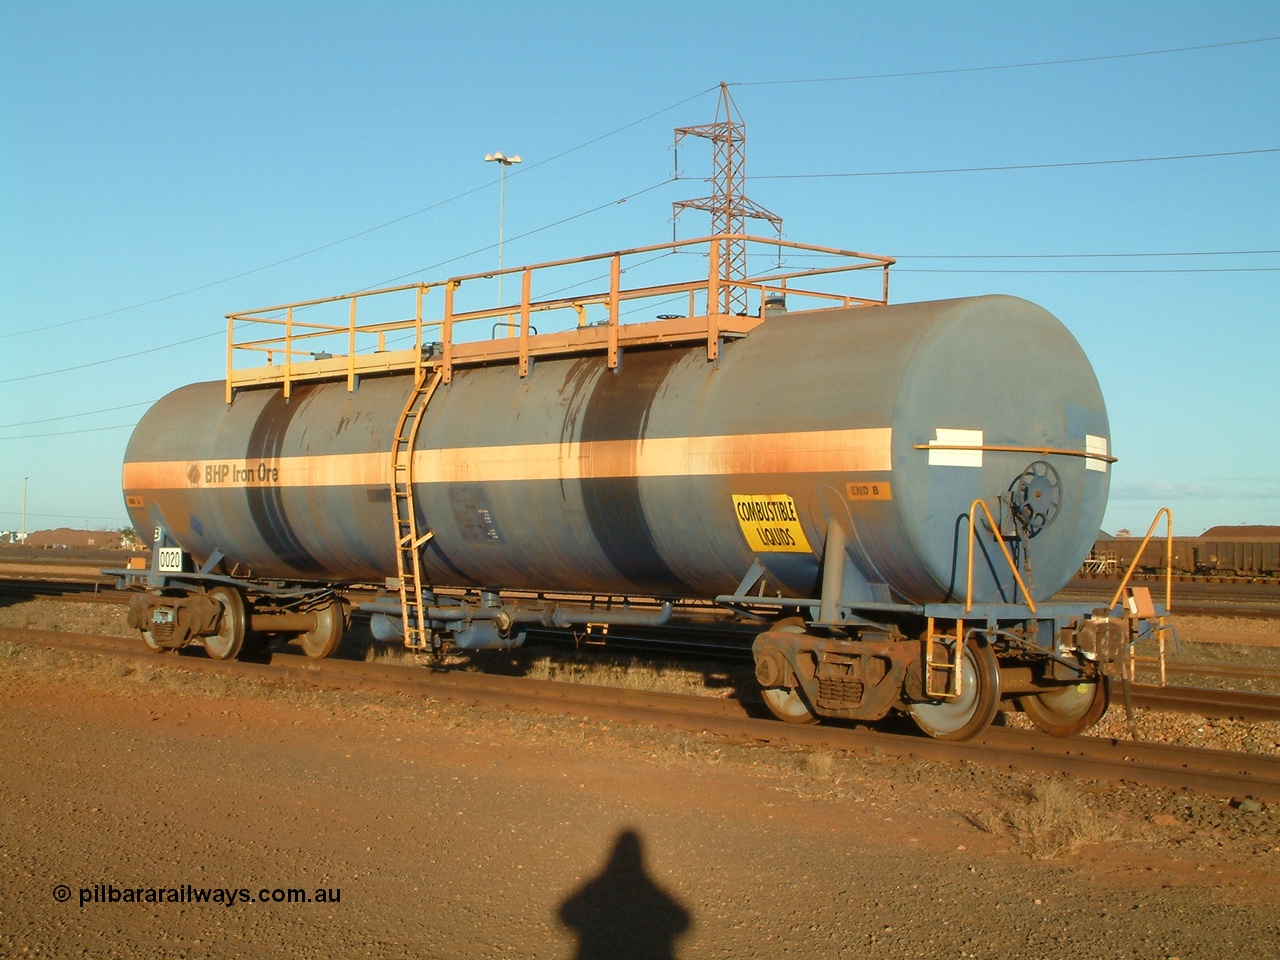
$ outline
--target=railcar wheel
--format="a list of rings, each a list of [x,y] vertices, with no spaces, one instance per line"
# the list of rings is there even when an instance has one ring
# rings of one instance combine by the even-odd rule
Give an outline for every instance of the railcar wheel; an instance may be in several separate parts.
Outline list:
[[[157,642],[150,630],[140,630],[141,639],[148,650],[154,653],[165,653],[176,652],[175,648],[170,647],[166,647]]]
[[[322,659],[328,657],[337,647],[341,640],[345,624],[345,611],[341,602],[336,600],[315,611],[316,625],[313,630],[297,636],[307,656],[312,659]]]
[[[1099,721],[1109,707],[1110,691],[1110,677],[1102,676],[1096,680],[1074,684],[1019,697],[1018,705],[1037,727],[1050,735],[1063,737],[1078,734],[1090,728]]]
[[[776,717],[786,722],[801,724],[817,723],[817,718],[806,703],[798,688],[766,688],[761,690],[762,699],[770,711]],[[805,624],[802,618],[792,617],[781,620],[772,627],[772,631],[788,633],[805,633]]]
[[[961,695],[951,700],[910,704],[907,709],[912,719],[921,730],[932,738],[942,740],[962,740],[974,736],[990,724],[998,711],[1000,695],[999,671],[995,653],[989,645],[971,638],[966,641],[961,662]]]
[[[770,688],[761,691],[764,702],[774,716],[786,722],[801,724],[817,723],[817,719],[804,700],[798,689]]]
[[[243,646],[247,630],[247,617],[243,599],[236,589],[220,585],[209,591],[209,597],[217,602],[222,608],[218,633],[203,638],[204,649],[210,658],[218,660],[229,660],[237,658]]]

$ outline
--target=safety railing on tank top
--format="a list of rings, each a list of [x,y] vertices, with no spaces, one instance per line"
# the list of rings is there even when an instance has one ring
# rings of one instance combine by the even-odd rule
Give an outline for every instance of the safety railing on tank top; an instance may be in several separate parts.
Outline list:
[[[868,306],[888,303],[888,274],[893,258],[801,243],[733,234],[708,237],[454,277],[440,282],[407,284],[227,314],[227,403],[238,388],[280,383],[287,397],[298,381],[345,379],[351,391],[363,375],[412,370],[420,381],[425,367],[438,369],[447,384],[456,366],[506,360],[517,362],[520,376],[528,375],[537,356],[605,353],[609,368],[617,368],[622,349],[636,345],[705,342],[709,360],[717,358],[721,339],[746,335],[766,317],[766,301],[779,296],[793,313],[796,306]],[[724,251],[730,243],[744,243],[774,264],[771,269],[741,278],[726,276]],[[809,280],[870,270],[883,273],[877,290],[857,293],[813,289]],[[669,256],[705,258],[707,272],[693,279],[644,283],[644,274],[668,267]],[[484,305],[492,285],[517,274],[521,280],[519,302]],[[800,269],[783,269],[784,259],[816,258],[817,264]],[[656,319],[633,319],[641,313],[657,309]],[[748,302],[748,312],[732,312],[732,304]],[[426,312],[433,300],[441,305],[432,316]],[[638,281],[624,286],[628,274]],[[535,298],[535,287],[547,293]]]

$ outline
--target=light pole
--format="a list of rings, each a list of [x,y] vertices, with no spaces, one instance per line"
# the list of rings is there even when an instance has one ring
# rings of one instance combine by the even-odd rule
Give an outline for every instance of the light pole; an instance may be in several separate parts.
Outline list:
[[[484,158],[486,162],[497,162],[500,166],[500,207],[498,257],[498,294],[499,306],[503,306],[502,288],[503,250],[503,229],[505,205],[505,172],[508,167],[522,162],[519,155],[508,157],[501,152],[488,153]]]
[[[23,505],[22,522],[19,539],[24,543],[27,537],[27,491],[29,478],[24,477]]]

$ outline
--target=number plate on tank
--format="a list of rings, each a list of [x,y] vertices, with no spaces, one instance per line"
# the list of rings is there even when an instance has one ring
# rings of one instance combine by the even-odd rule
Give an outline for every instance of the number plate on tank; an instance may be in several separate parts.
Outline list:
[[[160,572],[183,572],[183,554],[181,548],[173,547],[163,547],[158,550],[157,567]]]

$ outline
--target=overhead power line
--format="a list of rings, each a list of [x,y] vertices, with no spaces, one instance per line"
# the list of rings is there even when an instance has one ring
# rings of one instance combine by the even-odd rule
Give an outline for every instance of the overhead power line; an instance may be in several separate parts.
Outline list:
[[[225,336],[225,331],[202,335],[177,342],[141,350],[134,350],[127,354],[88,362],[72,366],[0,380],[0,384],[24,381],[84,369],[95,366],[132,359],[138,356],[153,353],[204,340]]]
[[[1257,250],[1106,253],[1020,254],[961,254],[899,255],[894,270],[898,272],[923,273],[984,274],[1186,274],[1260,272],[1280,272],[1279,266],[1206,267],[1094,268],[1086,267],[1064,268],[966,267],[913,267],[904,264],[917,260],[1065,260],[1239,257],[1280,254],[1280,249],[1257,249]]]
[[[100,515],[73,513],[65,513],[53,514],[33,512],[28,512],[27,517],[32,518],[42,518],[63,521],[61,525],[66,526],[71,522],[85,520],[94,520],[112,522],[122,522],[121,518],[128,516],[123,512],[117,517],[109,517]],[[4,509],[0,509],[0,516],[17,517],[21,515],[19,511]],[[103,530],[98,532],[110,533],[114,531]]]
[[[751,175],[749,180],[787,180],[864,177],[877,177],[1010,171],[1061,168],[1176,161],[1280,153],[1280,147],[1195,154],[1098,160],[951,168],[797,174]]]
[[[277,267],[354,240],[457,201],[492,186],[491,181],[381,223],[292,255],[224,277],[168,294],[94,314],[17,330],[0,332],[0,339],[47,331],[120,314],[182,297]],[[1176,48],[1076,58],[957,68],[837,77],[764,81],[732,81],[728,86],[755,86],[804,83],[824,83],[968,73],[1052,66],[1165,55],[1280,41],[1280,35]],[[993,171],[1132,162],[1147,162],[1159,159],[1190,159],[1197,157],[1237,155],[1233,154],[1205,154],[1192,156],[1054,164],[1044,164],[934,170],[763,176],[752,179],[789,179],[835,177],[877,176]],[[715,91],[717,87],[713,86],[538,162],[526,165],[524,173],[600,142]],[[434,266],[440,266],[463,258],[457,257]],[[1265,150],[1239,153],[1276,152]]]
[[[143,406],[150,406],[155,400],[149,400],[91,411],[41,419],[5,424],[0,424],[0,429],[11,429],[26,426],[32,426],[64,420],[73,419]]]
[[[895,272],[962,274],[1194,274],[1217,273],[1266,272],[1280,272],[1280,267],[1236,267],[1202,268],[1185,267],[1171,268],[1066,268],[1059,269],[1007,268],[913,268],[899,265],[893,268]]]
[[[288,257],[226,277],[145,301],[84,317],[4,333],[0,335],[0,339],[8,337],[32,333],[42,333],[50,330],[119,314],[164,302],[227,283],[292,262],[372,233],[455,201],[486,188],[486,184],[468,190],[449,198],[375,226]]]
[[[490,181],[392,219],[298,253],[235,274],[162,296],[95,314],[38,326],[0,333],[0,339],[33,333],[42,333],[50,330],[112,316],[164,302],[227,283],[289,263],[368,235],[445,206],[493,186]],[[540,161],[528,164],[514,176],[547,164],[614,136],[628,129],[675,109],[718,89],[714,86]]]
[[[0,437],[0,443],[15,440],[44,438],[92,433],[136,427],[136,422],[77,430],[52,432],[40,434],[31,434],[7,437]]]
[[[508,243],[527,238],[608,208],[623,203],[676,181],[676,178],[672,177],[617,199],[611,200],[580,212],[506,239]],[[396,283],[493,249],[497,244],[490,244],[484,247],[420,268],[409,273],[381,281],[366,290]]]
[[[153,353],[216,337],[225,336],[225,330],[220,331],[142,350],[136,350],[126,354],[67,367],[0,380],[0,384],[29,380],[131,359],[144,354]],[[627,201],[673,182],[675,178],[669,178],[653,185],[526,232],[510,239],[515,240],[522,239]],[[493,248],[493,244],[414,271],[408,274],[382,281],[363,290],[374,289],[392,284]]]
[[[182,297],[280,266],[351,241],[452,203],[489,187],[492,183],[485,183],[392,219],[298,253],[231,275],[168,294],[94,314],[17,330],[0,332],[0,339],[51,330],[120,314]],[[823,83],[928,76],[1030,68],[1164,55],[1279,41],[1280,35],[1196,46],[1077,58],[919,71],[805,79],[730,82],[728,86],[756,86],[805,83]],[[522,173],[562,158],[693,101],[718,89],[713,86],[538,162],[527,165]],[[966,171],[900,171],[889,173],[840,174],[821,174],[808,176],[873,176],[917,173],[971,172]],[[991,167],[984,170],[1025,169],[1029,167]],[[784,179],[780,176],[756,179]]]
[[[897,260],[914,259],[1091,259],[1114,258],[1155,258],[1178,257],[1243,256],[1280,254],[1280,249],[1260,249],[1256,250],[1212,251],[1078,253],[1040,254],[899,254]]]
[[[1070,65],[1115,60],[1168,55],[1280,41],[1280,35],[1250,39],[1176,48],[1085,57],[993,65],[835,77],[763,81],[746,81],[730,84],[730,86],[762,86],[846,82],[948,75]]]

